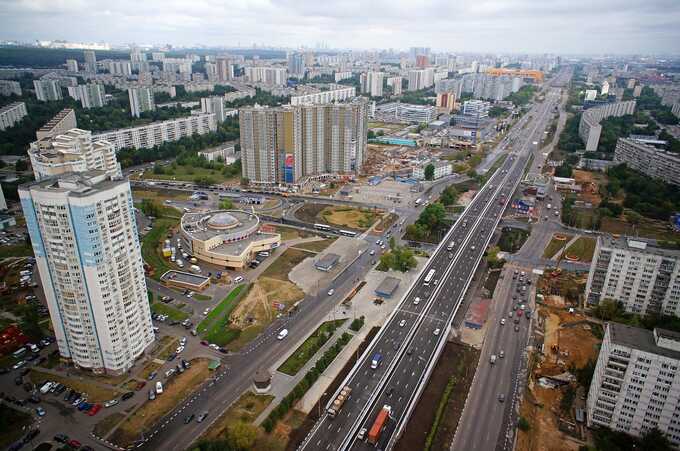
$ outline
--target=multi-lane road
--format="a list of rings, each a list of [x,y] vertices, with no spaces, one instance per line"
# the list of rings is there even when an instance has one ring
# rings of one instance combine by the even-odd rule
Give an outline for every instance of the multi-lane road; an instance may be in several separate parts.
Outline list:
[[[436,250],[422,272],[342,385],[353,387],[352,395],[335,418],[324,415],[315,425],[303,444],[304,449],[324,450],[367,449],[371,446],[357,437],[363,429],[369,430],[383,405],[390,405],[392,413],[377,445],[381,449],[392,447],[408,418],[445,343],[451,322],[504,209],[522,177],[530,152],[535,150],[551,117],[559,96],[551,94],[541,103],[535,105],[515,126],[501,144],[511,149],[511,154],[479,193]],[[371,369],[371,357],[378,352],[383,359],[379,368]],[[425,278],[432,270],[434,275],[428,284]]]

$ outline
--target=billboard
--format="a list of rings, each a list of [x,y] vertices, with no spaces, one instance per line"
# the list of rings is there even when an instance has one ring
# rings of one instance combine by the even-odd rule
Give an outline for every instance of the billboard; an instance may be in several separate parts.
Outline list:
[[[284,162],[284,179],[285,183],[294,183],[294,156],[291,154],[286,154]]]

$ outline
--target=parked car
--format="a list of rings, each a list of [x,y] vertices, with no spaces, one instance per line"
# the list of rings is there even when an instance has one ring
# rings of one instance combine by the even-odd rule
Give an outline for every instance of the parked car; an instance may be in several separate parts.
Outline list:
[[[122,395],[121,400],[124,401],[128,400],[129,399],[134,396],[134,392],[130,391],[131,392],[126,392],[126,393]]]
[[[88,414],[89,416],[93,416],[97,414],[102,408],[102,405],[98,403],[96,404],[95,404],[89,409]]]
[[[104,407],[108,408],[116,405],[120,402],[119,401],[118,399],[113,399],[108,401],[107,400],[104,404]]]

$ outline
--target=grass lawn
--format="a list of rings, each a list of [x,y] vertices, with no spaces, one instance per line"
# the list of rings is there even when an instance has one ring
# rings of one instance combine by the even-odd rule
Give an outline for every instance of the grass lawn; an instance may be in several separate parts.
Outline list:
[[[163,241],[164,241],[169,230],[175,227],[179,224],[179,220],[172,218],[158,218],[154,223],[153,229],[148,233],[144,237],[142,241],[142,255],[145,262],[153,267],[155,271],[152,278],[159,280],[162,274],[171,269],[167,262],[162,256],[160,252],[160,248]]]
[[[102,420],[95,425],[93,430],[94,434],[100,437],[104,437],[108,432],[125,418],[125,414],[121,412],[117,412],[103,418]]]
[[[328,206],[321,211],[319,216],[327,223],[332,225],[359,230],[365,230],[372,226],[379,218],[379,213],[368,209],[361,209],[353,207],[337,206]]]
[[[188,314],[169,305],[162,303],[158,302],[151,305],[151,312],[160,314],[167,315],[170,320],[182,321],[190,316]]]
[[[605,217],[601,220],[600,230],[608,233],[642,237],[668,241],[676,240],[680,240],[680,233],[670,230],[667,222],[652,220],[647,218],[643,218],[639,225],[635,226],[621,219]]]
[[[82,377],[69,377],[59,376],[43,372],[38,369],[32,368],[29,374],[29,379],[34,383],[38,384],[44,381],[54,381],[65,385],[78,391],[87,393],[89,402],[101,403],[111,399],[121,394],[119,391],[108,387],[98,382],[96,376],[91,376],[87,378]]]
[[[33,251],[32,247],[24,243],[22,244],[10,245],[6,245],[0,246],[0,259],[11,257],[24,257],[33,256]]]
[[[200,301],[208,301],[212,299],[212,297],[210,296],[196,293],[193,296],[194,299]]]
[[[301,249],[317,253],[321,252],[331,245],[337,238],[332,238],[330,239],[324,239],[316,241],[308,242],[295,245],[295,249]]]
[[[125,447],[133,443],[144,430],[154,425],[161,417],[169,412],[183,399],[209,376],[208,359],[197,359],[192,361],[192,366],[183,373],[176,375],[165,384],[163,393],[152,401],[147,401],[132,415],[125,420],[111,435],[110,440],[119,445]]]
[[[551,258],[571,240],[573,236],[571,235],[563,235],[567,239],[563,240],[557,240],[554,236],[548,244],[545,249],[543,255],[544,258]]]
[[[529,236],[529,232],[521,229],[518,229],[506,227],[502,229],[502,233],[498,243],[498,245],[503,252],[508,252],[513,253],[518,251],[524,243]]]
[[[219,170],[196,167],[185,165],[177,165],[175,169],[170,166],[164,166],[165,174],[156,174],[151,170],[146,170],[141,178],[143,179],[170,180],[189,181],[193,182],[197,177],[208,177],[213,179],[215,183],[223,183],[227,181],[233,181],[238,180],[238,177],[227,177]],[[139,175],[133,178],[139,179]]]
[[[169,337],[169,344],[166,344],[160,351],[156,357],[162,360],[166,360],[171,354],[173,354],[179,345],[179,338],[172,336],[174,337]]]
[[[184,191],[173,190],[169,189],[158,190],[144,189],[133,189],[132,192],[134,200],[141,199],[146,199],[155,200],[163,204],[166,199],[187,201],[190,197],[190,194]]]
[[[231,338],[231,334],[227,334],[228,330],[229,317],[234,308],[238,305],[238,301],[242,293],[247,293],[250,285],[240,284],[235,287],[198,325],[197,330],[204,338],[212,343],[223,345],[227,343],[221,342],[227,338]]]
[[[282,241],[285,241],[312,236],[312,234],[304,230],[297,229],[290,227],[275,225],[275,232],[280,234]]]
[[[7,427],[3,427],[0,434],[0,448],[4,449],[17,440],[24,434],[23,428],[33,423],[33,419],[31,415],[12,408],[4,404],[0,404],[0,424]]]
[[[257,395],[250,391],[247,391],[223,413],[201,439],[213,439],[224,438],[227,432],[228,427],[240,421],[251,423],[264,411],[274,398],[274,396],[268,395]]]
[[[294,376],[318,351],[331,337],[333,332],[347,320],[342,319],[340,320],[326,322],[320,325],[315,332],[311,334],[277,370],[289,375]]]
[[[567,248],[564,256],[574,256],[578,257],[580,262],[591,262],[594,253],[596,242],[595,238],[585,237],[579,237],[571,246]]]
[[[267,277],[281,280],[288,281],[288,275],[292,269],[306,258],[315,256],[312,253],[294,248],[289,248],[274,261],[261,275],[261,277]]]

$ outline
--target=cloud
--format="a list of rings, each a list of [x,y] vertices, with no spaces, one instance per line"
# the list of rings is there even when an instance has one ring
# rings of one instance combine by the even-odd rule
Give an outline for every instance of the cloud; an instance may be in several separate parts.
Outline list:
[[[112,43],[171,43],[177,45],[199,44],[221,46],[261,44],[283,47],[313,46],[320,41],[337,48],[406,48],[412,46],[428,46],[435,50],[480,52],[631,53],[680,53],[680,1],[676,0],[389,0],[133,0],[0,0],[0,39],[64,39],[74,41],[104,41]]]

